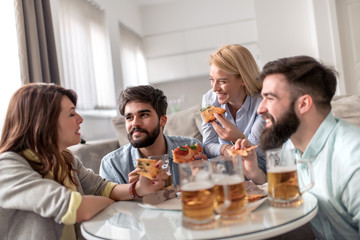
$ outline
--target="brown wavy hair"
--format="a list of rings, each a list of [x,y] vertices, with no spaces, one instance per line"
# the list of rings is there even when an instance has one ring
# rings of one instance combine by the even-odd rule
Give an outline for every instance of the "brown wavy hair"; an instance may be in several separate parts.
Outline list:
[[[250,51],[246,48],[238,44],[232,44],[223,46],[215,52],[211,54],[209,63],[210,65],[214,64],[215,65],[222,70],[228,73],[233,74],[237,77],[241,77],[245,84],[245,90],[246,94],[252,96],[256,94],[261,92],[262,84],[257,78],[259,73],[259,69],[255,60]]]
[[[73,167],[72,163],[74,158],[70,151],[66,150],[60,152],[58,145],[58,120],[61,110],[61,100],[66,95],[76,107],[77,97],[75,92],[57,85],[41,83],[32,83],[23,86],[15,92],[10,101],[5,119],[0,142],[0,153],[9,151],[21,154],[22,150],[30,149],[37,155],[41,162],[40,164],[27,160],[33,169],[43,176],[52,171],[54,176],[54,180],[63,185],[66,177],[68,176],[74,184],[77,184],[74,178],[71,174]]]

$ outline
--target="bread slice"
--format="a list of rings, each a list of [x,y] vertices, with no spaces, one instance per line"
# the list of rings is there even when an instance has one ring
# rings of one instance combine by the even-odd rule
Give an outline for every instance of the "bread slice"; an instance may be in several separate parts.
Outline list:
[[[154,179],[158,174],[159,170],[156,166],[157,160],[154,159],[140,158],[141,159],[137,159],[137,168],[138,168],[141,170],[138,172],[140,176],[141,175],[150,179]]]
[[[214,115],[212,114],[216,113],[220,115],[224,114],[226,111],[226,110],[219,107],[213,106],[207,106],[209,107],[202,108],[201,111],[202,116],[205,122],[207,123],[216,119]]]

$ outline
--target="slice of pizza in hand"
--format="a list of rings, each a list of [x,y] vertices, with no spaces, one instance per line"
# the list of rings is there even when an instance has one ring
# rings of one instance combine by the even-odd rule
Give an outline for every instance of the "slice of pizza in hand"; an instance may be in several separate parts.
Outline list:
[[[214,113],[216,113],[220,115],[224,114],[226,111],[227,110],[214,106],[208,106],[201,109],[201,113],[203,117],[205,122],[208,123],[211,121],[214,121],[216,119],[214,115]]]
[[[154,179],[158,174],[159,172],[159,168],[156,167],[157,162],[158,161],[154,159],[140,158],[141,159],[137,159],[137,168],[141,169],[140,170],[138,173],[138,174],[148,178],[150,179]]]
[[[239,155],[243,157],[245,157],[249,155],[247,154],[259,146],[257,145],[255,145],[246,149],[241,149],[237,150],[233,149],[227,149],[228,152],[230,156],[235,156]]]
[[[172,151],[173,155],[173,161],[179,164],[195,160],[194,156],[197,154],[201,153],[203,149],[197,142],[195,145],[190,145],[180,146],[175,149]]]

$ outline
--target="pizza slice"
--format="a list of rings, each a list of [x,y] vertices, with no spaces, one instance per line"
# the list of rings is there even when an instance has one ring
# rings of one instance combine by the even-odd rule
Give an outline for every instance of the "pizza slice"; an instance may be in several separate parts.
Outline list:
[[[259,146],[257,145],[255,145],[246,149],[241,149],[237,150],[233,149],[227,149],[228,152],[230,156],[235,156],[239,155],[243,157],[245,157],[249,155],[247,154]]]
[[[226,111],[226,110],[219,107],[212,106],[208,106],[206,107],[201,109],[201,113],[203,118],[206,123],[210,123],[208,122],[213,121],[216,119],[214,115],[212,114],[216,113],[220,115],[224,114]]]
[[[247,195],[248,202],[254,202],[267,196],[264,194],[256,194],[254,195]]]
[[[158,161],[154,159],[140,158],[141,159],[137,159],[137,168],[138,168],[141,170],[138,172],[140,176],[141,175],[150,179],[154,179],[158,174],[159,170],[160,169],[156,167],[157,162]]]
[[[202,152],[203,148],[197,143],[194,145],[190,145],[180,146],[175,149],[172,151],[173,155],[173,161],[179,164],[187,162],[194,160],[194,155],[195,155]]]

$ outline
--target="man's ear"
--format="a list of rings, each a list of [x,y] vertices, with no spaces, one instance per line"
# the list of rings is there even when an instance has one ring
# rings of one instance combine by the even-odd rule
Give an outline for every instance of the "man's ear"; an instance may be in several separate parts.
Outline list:
[[[160,117],[160,126],[163,127],[164,127],[167,121],[167,117],[168,116],[164,115]]]
[[[304,95],[299,97],[296,102],[297,108],[300,114],[304,114],[308,112],[313,106],[313,100],[311,96],[307,94]]]

